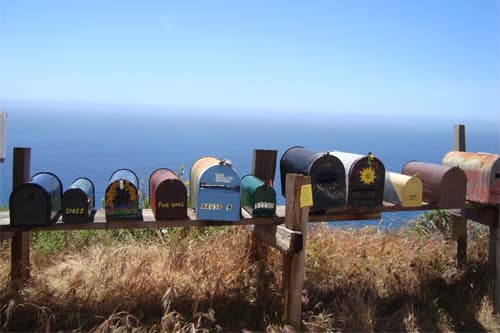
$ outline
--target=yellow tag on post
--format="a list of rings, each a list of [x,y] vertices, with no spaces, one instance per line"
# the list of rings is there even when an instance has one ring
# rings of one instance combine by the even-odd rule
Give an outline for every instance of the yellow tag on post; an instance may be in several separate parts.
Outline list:
[[[312,186],[311,184],[301,185],[300,202],[300,206],[301,208],[311,206],[313,206]]]

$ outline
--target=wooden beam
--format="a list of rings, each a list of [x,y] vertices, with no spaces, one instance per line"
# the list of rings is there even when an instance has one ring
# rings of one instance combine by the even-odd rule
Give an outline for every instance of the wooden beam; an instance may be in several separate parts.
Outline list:
[[[252,169],[251,174],[265,182],[269,184],[269,182],[274,183],[275,174],[276,170],[277,150],[267,150],[257,149],[253,151],[253,156]]]
[[[285,226],[291,229],[303,233],[303,250],[295,254],[285,254],[283,261],[283,289],[285,312],[285,322],[293,327],[297,330],[300,330],[301,322],[302,292],[305,275],[305,256],[306,242],[308,227],[309,207],[301,207],[301,194],[302,186],[311,183],[311,177],[297,174],[287,174],[286,185],[287,183],[286,194],[286,207]]]
[[[29,243],[29,231],[16,231],[11,242],[11,282],[19,286],[23,285],[30,277]],[[14,148],[13,157],[13,189],[25,182],[29,181],[30,169],[30,164],[31,148]]]
[[[285,253],[290,254],[294,254],[300,252],[303,248],[303,236],[301,232],[292,230],[282,225],[262,225],[260,226],[255,226],[253,230],[254,237],[268,245],[273,247]]]

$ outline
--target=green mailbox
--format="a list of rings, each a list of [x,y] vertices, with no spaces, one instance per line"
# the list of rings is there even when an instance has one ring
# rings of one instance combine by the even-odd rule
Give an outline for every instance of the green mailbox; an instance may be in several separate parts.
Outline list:
[[[241,180],[241,202],[242,208],[246,210],[252,217],[267,217],[275,215],[276,203],[276,194],[274,189],[255,176],[251,175],[246,175]]]

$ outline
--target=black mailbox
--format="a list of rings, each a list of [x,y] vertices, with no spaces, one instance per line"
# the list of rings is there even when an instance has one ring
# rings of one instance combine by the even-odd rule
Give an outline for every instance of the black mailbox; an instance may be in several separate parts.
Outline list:
[[[139,207],[138,182],[138,176],[130,169],[117,169],[110,177],[109,182],[105,194],[105,210],[106,220],[128,219],[137,220],[143,219]]]
[[[17,187],[11,194],[9,199],[10,221],[11,225],[16,226],[26,226],[30,227],[51,225],[59,219],[61,211],[62,189],[62,185],[58,177],[52,173],[48,172],[41,172],[34,175],[29,183],[24,183]]]
[[[337,151],[333,151],[332,154],[341,160],[345,168],[346,173],[347,191],[347,205],[350,207],[375,207],[382,206],[383,202],[385,179],[385,168],[383,163],[370,153],[367,155],[363,155]]]
[[[82,177],[74,180],[69,188],[64,192],[62,200],[62,218],[63,222],[68,223],[89,222],[93,220],[95,201],[95,190],[94,185],[90,179]]]
[[[311,177],[312,190],[313,194],[313,205],[310,211],[318,211],[325,210],[329,208],[342,207],[346,206],[346,194],[345,171],[343,164],[338,158],[328,153],[318,153],[310,151],[302,147],[292,147],[285,151],[280,161],[281,184],[282,188],[282,195],[286,197],[286,173],[297,173],[306,175]]]

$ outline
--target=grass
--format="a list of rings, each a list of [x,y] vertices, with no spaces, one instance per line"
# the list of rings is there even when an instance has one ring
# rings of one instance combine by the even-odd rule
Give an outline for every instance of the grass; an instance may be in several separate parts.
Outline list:
[[[159,230],[62,232],[41,232],[32,234],[32,280],[18,292],[8,286],[10,251],[9,242],[4,242],[0,248],[0,331],[84,331],[103,332],[116,331],[157,332],[185,331],[196,332],[253,330],[273,332],[290,329],[283,323],[281,284],[282,255],[277,251],[269,249],[266,262],[255,261],[252,251],[251,234],[243,227],[199,229],[176,228],[163,232]],[[500,331],[500,325],[492,310],[487,272],[488,230],[475,228],[470,234],[467,265],[460,269],[455,264],[455,243],[449,239],[446,229],[421,231],[419,227],[387,231],[373,229],[343,230],[316,225],[309,235],[306,256],[306,278],[303,296],[302,330],[310,331]]]

